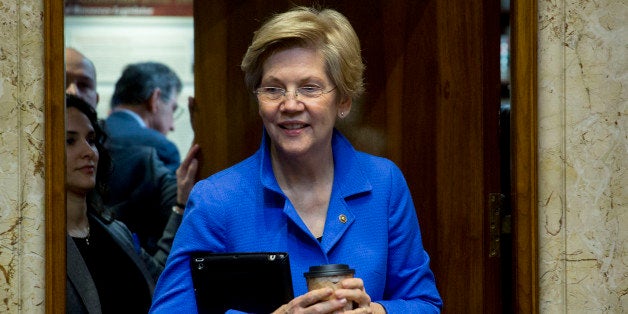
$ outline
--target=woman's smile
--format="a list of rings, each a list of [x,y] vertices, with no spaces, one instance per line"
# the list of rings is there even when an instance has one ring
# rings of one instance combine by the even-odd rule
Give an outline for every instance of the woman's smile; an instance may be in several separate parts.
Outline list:
[[[307,126],[306,124],[298,123],[283,123],[285,124],[280,124],[280,127],[287,130],[293,130],[305,128]]]

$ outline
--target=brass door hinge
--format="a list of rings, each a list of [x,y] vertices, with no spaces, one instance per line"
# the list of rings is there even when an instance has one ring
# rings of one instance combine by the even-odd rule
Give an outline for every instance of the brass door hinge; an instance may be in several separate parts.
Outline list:
[[[489,193],[488,200],[488,207],[489,237],[489,257],[500,257],[500,238],[502,230],[502,212],[503,212],[505,196],[500,193]]]

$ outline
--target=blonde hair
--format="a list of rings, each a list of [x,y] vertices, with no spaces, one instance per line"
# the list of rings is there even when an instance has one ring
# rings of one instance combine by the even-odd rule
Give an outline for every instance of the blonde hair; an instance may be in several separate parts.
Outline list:
[[[252,41],[241,63],[241,68],[245,74],[245,84],[249,90],[253,90],[259,86],[263,73],[263,63],[275,52],[294,47],[312,47],[321,53],[325,61],[327,73],[336,86],[342,96],[348,96],[355,100],[364,92],[363,79],[364,65],[362,60],[359,40],[353,28],[345,16],[332,9],[318,9],[300,6],[283,13],[275,15],[261,26],[255,33]]]

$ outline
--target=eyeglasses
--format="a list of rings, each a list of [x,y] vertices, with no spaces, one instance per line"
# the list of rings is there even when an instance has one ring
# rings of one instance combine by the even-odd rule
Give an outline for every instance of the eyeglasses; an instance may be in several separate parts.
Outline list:
[[[276,102],[289,93],[294,93],[294,98],[301,96],[306,99],[313,99],[329,93],[336,89],[336,87],[326,91],[322,87],[314,86],[303,86],[305,87],[300,87],[293,91],[287,91],[286,89],[275,87],[263,87],[257,88],[254,92],[255,95],[257,95],[259,101],[265,102],[272,103]]]
[[[177,105],[174,109],[173,112],[173,119],[175,120],[179,120],[183,115],[185,111],[183,108]]]

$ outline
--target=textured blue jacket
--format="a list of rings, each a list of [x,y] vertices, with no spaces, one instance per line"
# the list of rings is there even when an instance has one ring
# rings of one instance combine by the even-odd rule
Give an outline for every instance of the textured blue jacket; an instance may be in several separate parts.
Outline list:
[[[268,140],[265,135],[260,149],[246,160],[197,183],[191,192],[182,223],[176,235],[171,253],[156,288],[151,313],[192,313],[197,310],[189,263],[191,253],[197,251],[232,252],[278,251],[289,253],[295,297],[307,293],[304,274],[310,266],[331,263],[347,264],[356,271],[355,276],[363,279],[365,288],[371,299],[383,305],[389,313],[438,313],[442,304],[429,263],[429,258],[423,247],[416,213],[407,184],[399,168],[389,160],[356,151],[336,129],[332,141],[335,166],[335,176],[322,241],[315,239],[279,186],[272,171]]]

